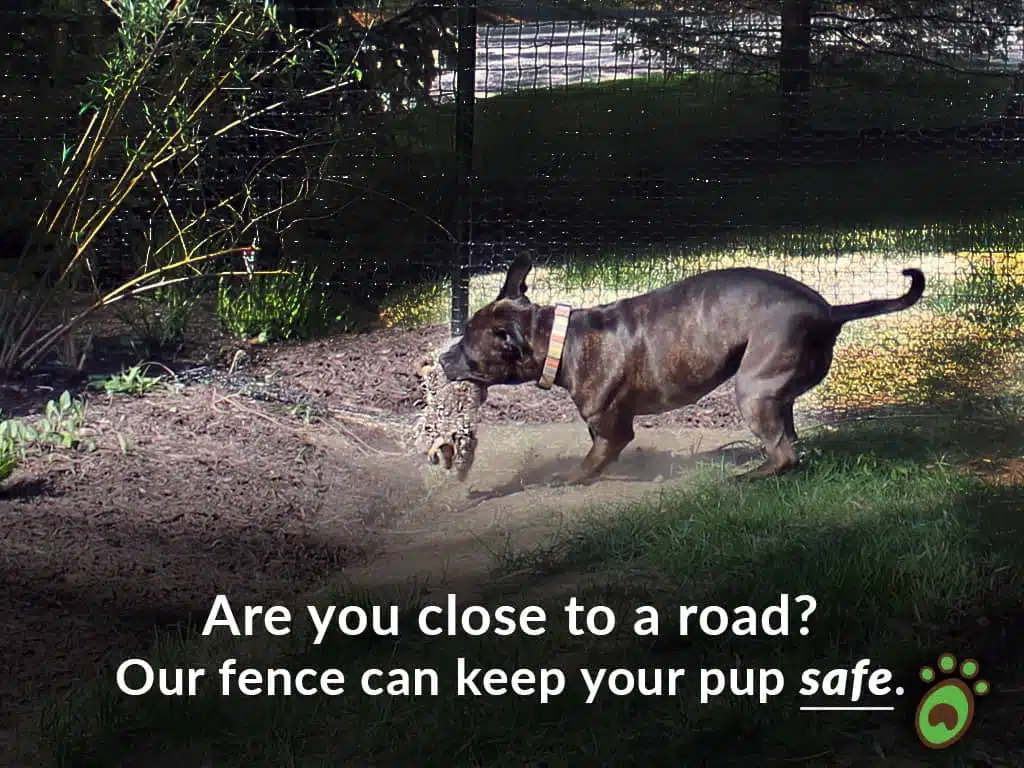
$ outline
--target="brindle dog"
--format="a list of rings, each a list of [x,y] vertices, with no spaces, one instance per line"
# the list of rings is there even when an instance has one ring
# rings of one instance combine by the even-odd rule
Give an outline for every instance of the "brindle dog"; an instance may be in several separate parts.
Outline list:
[[[920,300],[926,281],[920,269],[902,270],[912,283],[903,297],[832,306],[815,290],[785,275],[752,268],[733,268],[706,272],[636,297],[571,312],[561,362],[554,383],[568,391],[589,429],[593,445],[581,464],[564,478],[569,485],[595,479],[634,438],[633,421],[637,415],[662,413],[695,402],[734,375],[737,402],[745,423],[764,444],[768,460],[740,478],[764,478],[798,466],[793,409],[795,399],[819,384],[829,372],[836,340],[845,322],[905,310]],[[471,316],[464,336],[438,360],[449,381],[474,381],[486,386],[522,384],[540,379],[553,325],[554,307],[534,304],[525,295],[532,261],[523,255],[512,264],[497,299]]]

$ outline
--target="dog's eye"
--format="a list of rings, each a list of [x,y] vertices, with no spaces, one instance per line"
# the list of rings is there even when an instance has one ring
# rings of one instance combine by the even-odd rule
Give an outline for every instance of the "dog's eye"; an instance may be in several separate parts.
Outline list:
[[[508,340],[509,336],[508,332],[504,329],[500,328],[496,328],[493,332],[496,339],[503,342]]]

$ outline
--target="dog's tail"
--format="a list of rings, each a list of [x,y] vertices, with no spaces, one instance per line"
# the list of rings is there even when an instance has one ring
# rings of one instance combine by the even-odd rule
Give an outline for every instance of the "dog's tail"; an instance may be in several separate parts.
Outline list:
[[[898,298],[872,300],[856,303],[836,306],[832,308],[831,316],[837,328],[850,321],[901,311],[910,308],[919,301],[923,294],[926,282],[924,275],[919,269],[910,268],[902,270],[902,274],[911,278],[911,285],[907,293]]]

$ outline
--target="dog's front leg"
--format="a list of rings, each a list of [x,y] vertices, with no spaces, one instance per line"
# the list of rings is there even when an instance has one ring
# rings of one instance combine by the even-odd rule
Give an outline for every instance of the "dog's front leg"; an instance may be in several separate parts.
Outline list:
[[[591,419],[588,425],[592,443],[591,449],[578,467],[567,475],[564,482],[568,485],[575,485],[584,483],[595,478],[603,472],[605,468],[619,457],[623,449],[635,438],[632,414],[616,411],[603,413]]]

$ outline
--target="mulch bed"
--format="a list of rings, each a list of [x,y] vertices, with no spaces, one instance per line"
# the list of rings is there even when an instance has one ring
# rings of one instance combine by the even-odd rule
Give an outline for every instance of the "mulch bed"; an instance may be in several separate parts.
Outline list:
[[[187,619],[203,619],[217,593],[227,593],[233,601],[262,604],[311,590],[372,550],[377,529],[402,507],[393,483],[386,489],[373,485],[373,455],[349,435],[328,425],[309,425],[280,407],[251,401],[214,386],[202,384],[143,397],[92,395],[87,402],[85,436],[95,442],[95,450],[57,451],[31,456],[0,489],[0,650],[6,670],[0,681],[0,696],[8,705],[35,700],[38,695],[100,672],[103,661],[118,661],[149,648],[155,627],[170,626]],[[409,471],[410,494],[421,479]]]

